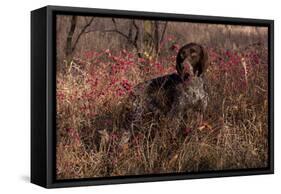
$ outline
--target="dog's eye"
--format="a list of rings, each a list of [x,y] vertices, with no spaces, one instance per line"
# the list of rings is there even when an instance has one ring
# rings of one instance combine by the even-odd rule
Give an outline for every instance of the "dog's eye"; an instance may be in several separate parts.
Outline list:
[[[197,51],[193,48],[190,48],[190,52],[191,54],[196,52]]]

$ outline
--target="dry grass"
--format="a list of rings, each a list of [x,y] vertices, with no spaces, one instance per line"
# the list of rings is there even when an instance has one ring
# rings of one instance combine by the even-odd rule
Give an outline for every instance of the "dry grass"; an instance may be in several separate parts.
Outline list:
[[[228,50],[219,46],[207,48],[210,58],[211,65],[205,75],[210,101],[206,110],[203,114],[203,122],[199,121],[200,113],[193,113],[191,109],[188,119],[171,121],[166,118],[150,119],[145,120],[141,123],[135,123],[139,129],[126,141],[127,135],[122,123],[122,108],[127,105],[126,100],[132,88],[139,83],[149,79],[175,71],[174,66],[175,51],[169,51],[169,55],[162,56],[155,62],[137,58],[135,53],[124,50],[113,54],[112,50],[92,51],[80,53],[79,57],[74,58],[71,64],[60,64],[66,71],[57,73],[57,164],[57,179],[67,179],[159,173],[180,172],[194,172],[233,169],[260,168],[268,166],[268,119],[267,115],[268,111],[268,66],[266,45],[262,44]],[[179,124],[170,122],[184,122],[186,128],[179,133],[175,127]]]

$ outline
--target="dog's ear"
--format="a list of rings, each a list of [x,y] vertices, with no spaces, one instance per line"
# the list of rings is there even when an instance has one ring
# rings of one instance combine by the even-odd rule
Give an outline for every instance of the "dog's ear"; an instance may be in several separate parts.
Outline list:
[[[208,54],[206,50],[203,46],[200,45],[200,51],[201,49],[200,58],[196,66],[197,74],[198,77],[202,75],[204,73],[205,73],[208,67]]]
[[[176,68],[177,72],[180,76],[181,78],[183,75],[183,67],[184,69],[183,64],[183,62],[185,58],[185,55],[183,47],[179,50],[179,51],[176,58]]]

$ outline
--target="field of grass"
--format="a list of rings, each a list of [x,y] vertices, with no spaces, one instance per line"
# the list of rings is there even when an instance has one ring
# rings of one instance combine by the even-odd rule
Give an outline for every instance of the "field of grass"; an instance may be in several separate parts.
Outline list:
[[[123,107],[127,105],[128,95],[137,84],[156,77],[170,73],[175,72],[175,59],[179,45],[174,45],[173,50],[163,46],[165,55],[161,55],[156,59],[149,59],[139,58],[134,51],[122,49],[113,51],[109,48],[87,51],[75,56],[70,62],[63,62],[59,65],[65,70],[57,73],[57,123],[56,170],[58,179],[68,179],[111,176],[131,175],[154,174],[176,172],[194,172],[220,170],[254,168],[260,168],[268,166],[268,113],[268,71],[267,46],[261,43],[228,49],[222,46],[205,46],[208,52],[210,65],[204,77],[209,98],[209,102],[206,111],[201,113],[203,120],[198,122],[198,115],[192,113],[184,123],[185,127],[179,134],[176,128],[177,124],[161,117],[158,121],[150,120],[141,122],[140,130],[128,139],[127,131],[120,127]],[[174,38],[168,37],[164,44],[172,44]],[[148,132],[153,130],[153,135]]]

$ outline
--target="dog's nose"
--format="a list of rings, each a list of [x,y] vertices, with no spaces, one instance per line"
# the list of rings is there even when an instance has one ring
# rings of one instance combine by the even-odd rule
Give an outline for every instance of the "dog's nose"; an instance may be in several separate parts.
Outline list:
[[[183,73],[187,73],[191,74],[193,72],[193,68],[191,64],[188,60],[186,60],[183,65],[184,69],[183,67]]]

